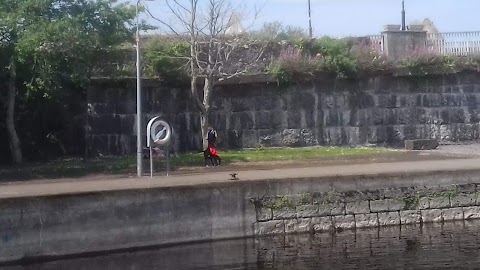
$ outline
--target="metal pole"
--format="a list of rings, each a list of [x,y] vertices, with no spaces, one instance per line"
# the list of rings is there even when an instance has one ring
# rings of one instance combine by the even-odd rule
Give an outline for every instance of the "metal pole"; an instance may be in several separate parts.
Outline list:
[[[153,154],[152,147],[151,144],[149,148],[150,154],[150,177],[153,178]]]
[[[141,78],[140,55],[140,44],[139,21],[139,8],[140,0],[138,0],[136,6],[136,73],[137,87],[136,91],[137,97],[137,113],[136,117],[137,125],[137,176],[142,177],[143,172],[142,168],[143,156],[142,152],[143,152],[141,132],[142,128],[143,128],[142,123],[142,106],[141,83]]]
[[[404,0],[402,0],[402,29],[401,27],[402,31],[405,31],[406,29],[406,17],[405,8],[405,4]]]
[[[312,24],[311,13],[311,0],[308,0],[308,6],[309,22],[309,37],[312,38],[313,36]]]
[[[167,142],[166,147],[167,147],[166,152],[166,163],[167,161],[166,168],[167,174],[165,175],[169,176],[170,166],[170,161],[169,146],[169,142]]]

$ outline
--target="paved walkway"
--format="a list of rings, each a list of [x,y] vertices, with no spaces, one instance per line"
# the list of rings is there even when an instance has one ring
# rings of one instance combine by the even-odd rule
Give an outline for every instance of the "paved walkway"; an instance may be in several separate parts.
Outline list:
[[[109,177],[104,179],[99,178],[82,180],[70,179],[47,181],[35,181],[0,184],[0,198],[14,198],[36,196],[43,196],[63,194],[72,194],[120,190],[130,190],[150,188],[204,185],[212,184],[227,183],[232,182],[230,173],[224,171],[193,175],[181,175],[168,177],[142,178],[113,178]],[[379,163],[316,167],[242,171],[238,172],[238,181],[254,181],[305,178],[319,178],[342,176],[363,175],[368,176],[382,174],[396,174],[430,172],[478,170],[480,175],[480,159],[454,159],[450,160],[434,160],[407,162]]]

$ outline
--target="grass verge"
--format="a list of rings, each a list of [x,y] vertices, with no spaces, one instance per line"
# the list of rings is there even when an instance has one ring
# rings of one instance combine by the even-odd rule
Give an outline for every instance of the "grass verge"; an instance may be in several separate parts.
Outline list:
[[[136,159],[133,155],[124,157],[112,157],[91,159],[85,162],[78,158],[62,159],[46,163],[32,163],[19,166],[0,167],[0,181],[12,181],[38,179],[73,178],[97,174],[126,175],[135,174],[136,170]],[[264,148],[252,150],[236,151],[228,151],[220,153],[224,165],[235,164],[255,164],[256,162],[293,160],[298,161],[320,159],[346,159],[357,156],[373,156],[390,152],[389,150],[378,148],[350,148],[336,147],[332,148],[318,147],[313,148]],[[171,167],[173,170],[185,167],[198,167],[204,164],[202,153],[188,153],[181,154],[171,159]],[[155,166],[156,170],[164,170],[165,166],[165,160],[155,160]],[[148,166],[148,160],[144,160],[144,166]]]

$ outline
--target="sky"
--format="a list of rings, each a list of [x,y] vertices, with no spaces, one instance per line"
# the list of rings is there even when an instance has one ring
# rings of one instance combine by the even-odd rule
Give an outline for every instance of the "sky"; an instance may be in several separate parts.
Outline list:
[[[377,35],[383,30],[383,26],[387,24],[401,24],[401,0],[311,0],[313,32],[315,36],[335,36],[339,37],[346,36]],[[428,18],[432,20],[441,32],[480,31],[480,0],[405,0],[407,19],[407,23]],[[308,29],[308,0],[243,0],[246,4],[253,5],[260,3],[263,7],[259,17],[255,22],[254,28],[258,28],[266,22],[278,21],[286,25],[299,26]],[[156,0],[152,2],[145,2],[156,16],[162,15],[162,0]]]

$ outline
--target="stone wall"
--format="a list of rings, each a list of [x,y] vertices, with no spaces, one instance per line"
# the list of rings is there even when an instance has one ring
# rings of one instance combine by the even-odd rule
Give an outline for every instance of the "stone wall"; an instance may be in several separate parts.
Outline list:
[[[454,221],[476,219],[480,219],[480,201],[479,194],[480,188],[474,184],[429,188],[421,187],[408,187],[392,189],[341,192],[307,193],[287,196],[265,197],[251,200],[256,205],[257,221],[254,228],[257,235],[324,232],[349,229],[366,228],[399,225],[408,225],[426,223],[438,223],[448,221]]]
[[[478,218],[480,214],[480,201],[477,195],[480,191],[480,170],[448,172],[443,170],[429,173],[415,173],[310,177],[279,179],[238,181],[200,185],[163,187],[152,184],[135,186],[126,183],[118,190],[58,194],[56,190],[40,196],[23,196],[17,193],[5,194],[0,199],[0,268],[2,263],[48,256],[63,256],[86,253],[94,254],[109,251],[129,250],[141,247],[184,244],[204,241],[251,237],[256,235],[306,232],[374,226]]]
[[[342,80],[326,79],[308,83],[293,85],[286,88],[279,87],[275,82],[223,84],[216,88],[212,107],[211,122],[220,133],[222,148],[251,148],[261,146],[304,146],[323,145],[327,146],[377,144],[401,145],[405,139],[417,139],[436,138],[442,141],[474,140],[479,138],[480,102],[480,74],[463,72],[457,74],[420,76],[383,76],[361,79],[346,79]],[[90,149],[105,154],[129,154],[135,152],[135,80],[118,81],[94,81],[88,95],[90,131]],[[174,147],[176,151],[195,150],[199,148],[199,114],[194,110],[186,89],[164,87],[157,81],[147,79],[144,83],[144,120],[160,114],[175,127]]]

